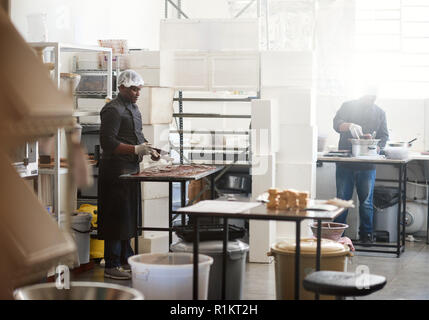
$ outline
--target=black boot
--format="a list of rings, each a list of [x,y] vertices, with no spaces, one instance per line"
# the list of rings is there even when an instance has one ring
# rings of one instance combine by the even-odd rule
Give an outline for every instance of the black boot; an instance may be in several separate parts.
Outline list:
[[[360,235],[360,244],[364,246],[370,247],[375,241],[374,242],[373,234],[371,233],[365,233]]]

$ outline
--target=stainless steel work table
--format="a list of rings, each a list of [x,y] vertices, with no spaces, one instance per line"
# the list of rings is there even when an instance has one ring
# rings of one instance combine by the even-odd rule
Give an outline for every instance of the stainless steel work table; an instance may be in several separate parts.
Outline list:
[[[172,242],[173,222],[173,215],[178,214],[178,212],[173,210],[173,189],[172,184],[175,182],[181,182],[181,205],[183,208],[186,204],[186,181],[198,180],[204,178],[210,178],[211,192],[211,198],[214,199],[215,195],[214,188],[215,174],[223,169],[223,166],[212,167],[208,165],[206,170],[201,170],[195,173],[189,172],[189,174],[179,174],[174,172],[174,168],[185,167],[191,167],[191,165],[172,165],[173,169],[170,174],[168,171],[161,171],[157,174],[144,174],[145,170],[137,174],[125,174],[120,176],[120,179],[128,181],[131,183],[138,183],[139,192],[141,192],[141,182],[169,182],[169,228],[146,227],[142,227],[140,218],[141,216],[141,204],[139,204],[139,212],[137,216],[137,224],[135,242],[135,253],[137,254],[139,249],[138,246],[138,235],[139,231],[147,230],[156,231],[169,231],[169,246]],[[194,165],[195,168],[200,168],[203,166]],[[184,219],[182,219],[182,223],[184,226]]]
[[[316,259],[316,271],[320,271],[321,245],[321,221],[332,220],[344,211],[344,208],[338,208],[332,211],[300,210],[277,210],[267,209],[266,205],[261,203],[253,208],[239,212],[235,211],[227,212],[227,210],[211,211],[197,211],[201,203],[178,209],[177,212],[194,217],[193,265],[193,299],[198,300],[198,263],[199,241],[199,227],[198,218],[206,216],[223,218],[223,259],[222,282],[222,299],[224,300],[226,296],[227,248],[228,238],[228,218],[237,219],[272,220],[281,221],[293,221],[296,225],[295,279],[295,299],[299,300],[300,282],[300,241],[301,235],[300,222],[307,219],[313,219],[318,221]],[[317,204],[319,200],[310,200],[309,206]],[[218,200],[207,200],[215,202]]]
[[[350,157],[341,157],[319,156],[318,155],[317,162],[321,163],[325,162],[338,163],[356,163],[382,165],[392,165],[399,168],[398,177],[398,187],[399,197],[397,217],[397,228],[398,236],[396,245],[376,243],[371,244],[372,249],[369,247],[363,247],[359,242],[353,243],[356,251],[368,252],[391,253],[395,254],[399,258],[401,253],[405,251],[405,223],[406,201],[407,166],[408,162],[412,160],[412,158],[405,160],[383,159],[374,159]],[[375,248],[395,248],[395,251],[374,249]],[[402,234],[401,231],[401,212],[402,214]]]

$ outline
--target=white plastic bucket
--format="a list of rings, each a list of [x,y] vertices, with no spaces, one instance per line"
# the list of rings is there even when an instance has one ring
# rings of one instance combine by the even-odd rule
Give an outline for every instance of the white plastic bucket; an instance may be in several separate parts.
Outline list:
[[[193,253],[152,253],[150,254],[143,254],[132,256],[128,260],[132,270],[132,287],[143,293],[145,299],[152,300],[191,300],[193,297]],[[207,300],[210,267],[213,263],[213,258],[199,253],[199,257],[198,300]]]

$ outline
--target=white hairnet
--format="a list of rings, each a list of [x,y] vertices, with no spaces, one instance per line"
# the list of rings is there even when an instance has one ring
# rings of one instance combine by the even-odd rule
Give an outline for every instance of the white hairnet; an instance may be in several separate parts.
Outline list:
[[[135,87],[143,86],[144,82],[142,78],[138,73],[133,70],[126,70],[122,72],[121,72],[118,78],[118,86],[123,85],[126,87],[137,86]]]

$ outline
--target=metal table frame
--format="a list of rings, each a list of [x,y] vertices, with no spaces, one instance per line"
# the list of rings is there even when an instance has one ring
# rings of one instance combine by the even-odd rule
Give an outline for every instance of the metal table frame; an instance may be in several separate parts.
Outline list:
[[[120,176],[120,179],[126,180],[134,183],[138,183],[138,192],[141,192],[141,182],[169,182],[169,228],[155,227],[142,227],[140,217],[142,217],[141,206],[141,202],[139,205],[139,212],[137,216],[137,226],[135,234],[135,245],[134,250],[137,255],[139,248],[138,241],[139,231],[169,231],[169,246],[172,242],[173,222],[173,216],[179,213],[179,212],[173,210],[173,182],[181,182],[181,207],[186,207],[186,182],[194,180],[198,180],[204,178],[210,178],[211,192],[211,198],[214,199],[215,195],[215,174],[224,168],[220,166],[210,170],[190,176],[164,176],[160,177],[154,176],[142,176],[130,174],[125,174]],[[185,216],[182,216],[182,223],[184,226]]]
[[[401,253],[405,251],[405,223],[406,201],[407,170],[407,165],[410,160],[404,160],[382,159],[378,160],[360,159],[349,157],[318,157],[317,162],[320,163],[326,162],[337,163],[355,163],[364,164],[387,165],[392,165],[398,168],[398,190],[399,194],[397,218],[397,241],[396,245],[375,243],[370,245],[371,247],[380,248],[395,248],[395,251],[389,250],[385,250],[371,249],[368,247],[361,248],[362,245],[359,242],[353,243],[356,251],[395,254],[399,258]],[[401,217],[402,219],[402,233],[401,230]]]
[[[300,257],[301,221],[308,219],[312,219],[318,221],[317,236],[316,259],[316,271],[320,271],[321,247],[321,233],[322,221],[326,220],[330,221],[343,212],[345,208],[340,208],[335,211],[328,212],[326,211],[321,212],[315,211],[303,211],[271,210],[267,209],[266,206],[261,204],[257,207],[240,213],[229,213],[203,212],[187,211],[191,207],[180,208],[177,212],[183,214],[187,214],[194,217],[193,265],[193,299],[198,301],[198,264],[199,242],[199,227],[198,218],[206,216],[223,218],[223,255],[222,278],[222,300],[225,300],[226,296],[227,251],[228,235],[228,218],[239,219],[272,220],[281,221],[291,221],[295,222],[296,228],[295,275],[295,285],[294,289],[295,299],[299,301],[300,287]],[[316,293],[315,297],[318,299],[319,297]]]

